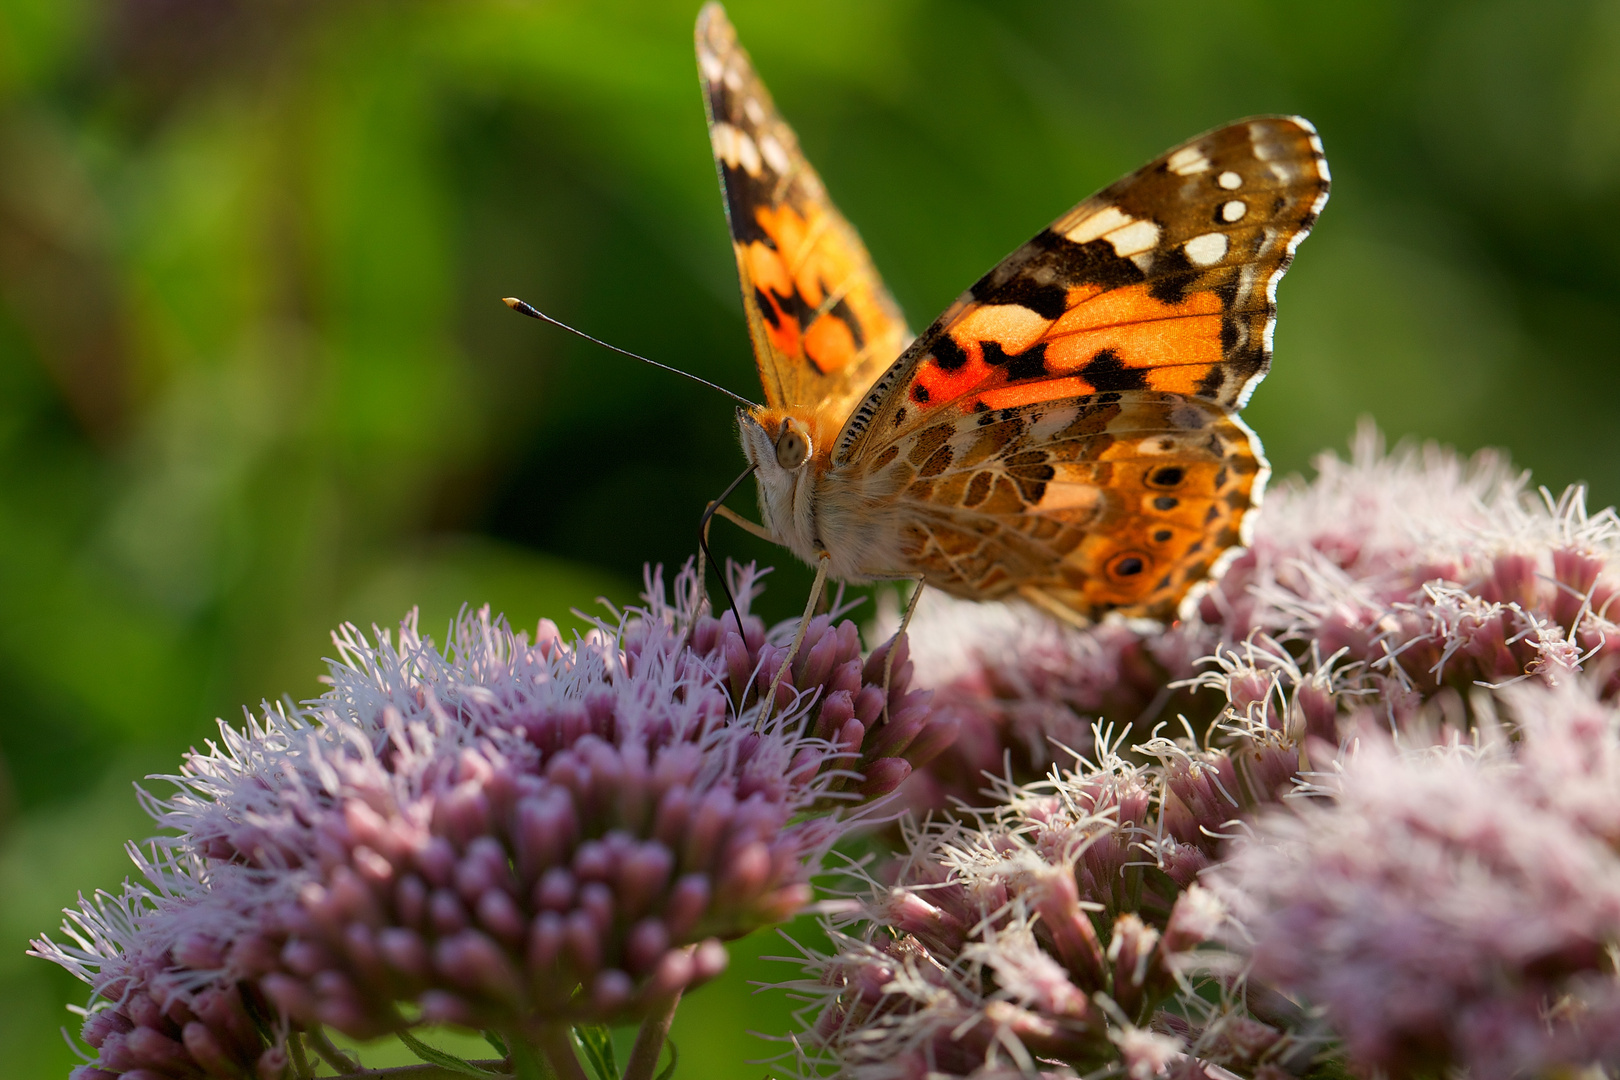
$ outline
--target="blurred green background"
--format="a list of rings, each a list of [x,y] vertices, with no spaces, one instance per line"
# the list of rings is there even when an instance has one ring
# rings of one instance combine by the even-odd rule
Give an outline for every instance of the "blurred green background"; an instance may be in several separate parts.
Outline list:
[[[129,787],[261,697],[313,695],[333,624],[395,620],[414,603],[437,628],[465,601],[493,603],[521,626],[604,596],[632,599],[642,563],[688,556],[698,510],[740,467],[726,399],[510,314],[496,299],[512,292],[621,345],[749,393],[755,384],[697,91],[690,37],[697,1],[3,0],[0,4],[0,1072],[12,1078],[63,1077],[72,1060],[57,1033],[82,988],[22,949],[80,889],[114,885],[126,871],[121,842],[146,830]],[[1282,289],[1275,369],[1247,412],[1283,472],[1298,470],[1370,413],[1392,434],[1507,447],[1547,485],[1589,480],[1600,506],[1620,496],[1614,401],[1620,388],[1620,2],[1589,0],[1092,4],[753,0],[732,5],[732,17],[790,120],[918,328],[997,259],[1079,198],[1177,141],[1245,113],[1299,111],[1319,125],[1334,167],[1334,199]],[[780,947],[748,941],[730,976],[693,997],[678,1024],[689,1076],[759,1078],[769,1047],[744,1031],[787,1027],[781,996],[748,997],[747,979],[788,977],[741,956]],[[780,616],[798,607],[806,575],[784,566],[766,606]],[[734,556],[772,556],[724,524],[715,537]]]

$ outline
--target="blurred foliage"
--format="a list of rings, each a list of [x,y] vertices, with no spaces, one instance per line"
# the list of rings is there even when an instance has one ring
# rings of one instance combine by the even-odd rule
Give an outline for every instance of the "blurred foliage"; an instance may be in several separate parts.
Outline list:
[[[61,1077],[72,1059],[55,1032],[81,988],[21,949],[75,894],[123,877],[121,842],[144,829],[128,785],[261,697],[311,695],[333,624],[392,622],[414,603],[438,626],[463,602],[492,603],[522,625],[606,597],[632,599],[642,563],[686,558],[698,511],[740,468],[726,399],[509,314],[496,299],[515,292],[589,331],[747,393],[754,382],[695,81],[689,34],[697,1],[2,0],[0,11],[0,1011],[6,1076]],[[1369,412],[1391,433],[1506,446],[1549,485],[1588,479],[1601,502],[1620,494],[1612,405],[1620,388],[1620,4],[1610,0],[1400,0],[1126,4],[750,0],[731,14],[788,116],[918,328],[994,261],[1080,197],[1192,133],[1251,112],[1302,112],[1320,125],[1335,171],[1335,198],[1283,287],[1275,370],[1247,413],[1282,471],[1297,470]],[[690,1075],[757,1078],[771,1049],[742,1030],[787,1028],[784,997],[745,998],[747,978],[787,977],[745,961],[723,984],[697,993],[677,1024]],[[787,615],[808,577],[784,564],[768,602]],[[749,538],[720,525],[723,551],[781,561]]]

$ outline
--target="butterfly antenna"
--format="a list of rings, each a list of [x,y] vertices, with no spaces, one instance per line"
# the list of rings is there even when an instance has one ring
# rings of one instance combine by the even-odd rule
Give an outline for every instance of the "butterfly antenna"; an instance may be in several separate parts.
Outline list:
[[[727,395],[743,405],[758,410],[759,405],[725,388],[682,370],[650,359],[596,338],[550,316],[517,297],[506,297],[502,300],[509,308],[526,316],[551,324],[604,348],[684,377]]]
[[[730,589],[724,567],[715,562],[708,545],[708,532],[711,519],[719,508],[741,483],[753,473],[756,466],[750,465],[733,481],[727,487],[719,497],[708,504],[700,520],[699,537],[700,548],[706,561],[714,565],[731,610],[736,619],[738,633],[743,634],[743,622],[740,610]]]

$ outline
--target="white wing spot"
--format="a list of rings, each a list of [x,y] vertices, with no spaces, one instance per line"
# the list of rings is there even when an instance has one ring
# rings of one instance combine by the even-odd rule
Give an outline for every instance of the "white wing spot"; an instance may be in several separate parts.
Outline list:
[[[1227,190],[1235,190],[1242,186],[1242,178],[1240,174],[1234,171],[1227,170],[1221,173],[1217,179],[1217,181],[1220,187]]]
[[[699,65],[707,82],[715,83],[720,80],[724,70],[724,64],[715,53],[707,49],[700,49],[698,56]]]
[[[756,126],[760,125],[764,122],[765,116],[764,110],[757,99],[749,96],[744,102],[743,111],[748,120]]]
[[[1101,238],[1107,239],[1113,247],[1116,255],[1121,258],[1134,257],[1157,247],[1161,233],[1159,225],[1150,219],[1134,219],[1115,206],[1110,206],[1083,219],[1063,234],[1069,241],[1082,244]]]
[[[771,134],[766,134],[759,141],[759,150],[766,164],[779,176],[787,176],[792,165],[789,156],[775,136]]]
[[[1246,203],[1241,200],[1232,200],[1225,203],[1221,208],[1221,217],[1224,222],[1231,223],[1241,220],[1245,215],[1247,208]]]
[[[711,132],[711,141],[715,156],[733,168],[741,168],[752,176],[759,176],[761,161],[759,149],[749,135],[727,122],[716,122]]]
[[[1204,172],[1211,166],[1208,158],[1195,146],[1189,146],[1181,149],[1170,155],[1166,162],[1168,168],[1176,174],[1185,176]]]
[[[1152,220],[1138,219],[1123,227],[1106,234],[1118,257],[1125,258],[1152,250],[1158,243],[1161,231],[1158,225]]]
[[[1113,230],[1130,224],[1133,220],[1116,206],[1110,206],[1083,219],[1077,223],[1064,234],[1067,239],[1075,243],[1082,244],[1092,241]]]
[[[761,158],[759,150],[755,142],[746,132],[737,131],[737,141],[738,161],[745,172],[754,177],[759,176],[761,171]]]
[[[1295,133],[1284,130],[1273,130],[1268,122],[1256,122],[1249,125],[1251,146],[1254,156],[1260,160],[1268,162],[1292,156],[1292,151],[1283,140]]]
[[[715,156],[734,168],[737,164],[736,136],[740,133],[729,123],[721,121],[714,124],[711,130],[711,142]]]
[[[1211,232],[1192,238],[1185,243],[1184,250],[1189,260],[1199,266],[1210,266],[1224,258],[1229,245],[1225,233]]]

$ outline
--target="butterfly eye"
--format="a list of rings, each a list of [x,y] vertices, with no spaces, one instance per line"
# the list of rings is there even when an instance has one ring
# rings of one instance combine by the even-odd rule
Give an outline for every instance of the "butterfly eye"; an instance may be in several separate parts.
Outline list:
[[[785,422],[776,444],[776,456],[778,464],[783,468],[791,471],[799,468],[809,456],[810,448],[809,439],[797,423],[790,419]]]

